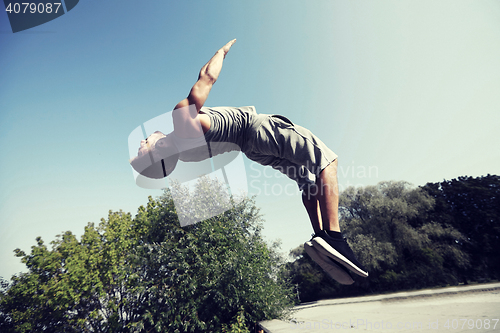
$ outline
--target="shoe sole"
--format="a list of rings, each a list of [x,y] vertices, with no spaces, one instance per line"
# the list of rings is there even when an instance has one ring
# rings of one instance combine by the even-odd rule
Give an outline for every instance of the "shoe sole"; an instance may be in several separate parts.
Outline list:
[[[331,246],[323,239],[320,237],[315,237],[311,241],[317,250],[322,254],[334,260],[356,274],[363,277],[368,277],[368,272],[363,271],[355,265]]]
[[[306,252],[311,258],[314,261],[332,278],[339,283],[345,285],[350,285],[354,283],[354,281],[348,272],[347,272],[336,263],[327,256],[325,256],[314,248],[314,244],[309,241],[309,242],[304,243],[304,248]]]

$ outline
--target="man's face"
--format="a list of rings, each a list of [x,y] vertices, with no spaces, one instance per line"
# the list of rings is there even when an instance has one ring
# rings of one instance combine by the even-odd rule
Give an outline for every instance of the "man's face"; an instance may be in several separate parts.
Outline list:
[[[172,144],[170,135],[165,135],[158,131],[152,134],[146,139],[141,141],[137,156],[133,158],[129,161],[132,166],[137,172],[146,177],[157,179],[163,178],[170,174],[174,169],[177,163],[179,154],[174,144]]]
[[[148,137],[140,142],[140,147],[138,151],[138,156],[140,157],[148,153],[155,145],[158,140],[162,138],[167,137],[162,133],[158,131],[157,131],[153,133]]]

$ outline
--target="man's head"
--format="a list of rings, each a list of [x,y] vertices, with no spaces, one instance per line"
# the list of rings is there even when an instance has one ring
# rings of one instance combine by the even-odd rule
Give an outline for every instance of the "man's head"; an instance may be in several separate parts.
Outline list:
[[[149,178],[160,179],[169,175],[175,168],[179,157],[179,153],[172,141],[171,132],[168,136],[158,131],[152,134],[146,139],[141,141],[137,156],[130,160],[130,163],[135,170],[142,175]]]

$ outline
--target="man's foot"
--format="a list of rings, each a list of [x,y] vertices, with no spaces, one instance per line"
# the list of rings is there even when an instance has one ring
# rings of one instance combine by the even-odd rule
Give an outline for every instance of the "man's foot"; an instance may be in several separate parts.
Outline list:
[[[369,274],[366,270],[356,258],[350,247],[344,239],[339,239],[333,238],[327,234],[327,232],[323,230],[315,235],[311,242],[318,251],[324,255],[334,260],[356,274],[366,278]]]
[[[324,255],[315,249],[312,242],[308,241],[309,242],[304,243],[304,248],[306,252],[311,258],[314,261],[331,277],[338,282],[345,285],[350,285],[354,283],[354,281],[348,270],[342,266],[337,264],[334,260]]]

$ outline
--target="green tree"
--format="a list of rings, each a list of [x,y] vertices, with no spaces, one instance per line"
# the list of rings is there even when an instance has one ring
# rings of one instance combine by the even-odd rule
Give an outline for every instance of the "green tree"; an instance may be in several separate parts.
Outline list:
[[[340,210],[346,236],[353,249],[370,272],[371,278],[360,281],[372,290],[411,289],[443,284],[456,284],[459,270],[469,265],[469,258],[456,242],[465,240],[461,233],[450,225],[441,225],[432,220],[429,214],[434,206],[435,200],[420,188],[414,188],[406,182],[382,182],[377,185],[360,188],[349,188],[340,195]]]
[[[433,219],[443,225],[451,225],[465,236],[467,241],[459,243],[469,255],[475,264],[469,268],[461,272],[462,279],[467,283],[467,280],[500,279],[500,240],[500,176],[488,175],[480,177],[462,177],[438,183],[429,183],[421,188],[436,200],[436,204],[431,213]]]
[[[374,186],[369,186],[358,188],[350,187],[340,194],[339,211],[343,233],[358,258],[368,269],[370,276],[365,279],[352,275],[356,282],[349,286],[342,286],[328,278],[311,260],[300,247],[291,253],[296,260],[288,265],[291,281],[297,284],[301,301],[322,298],[364,294],[374,292],[421,288],[423,287],[458,283],[459,272],[470,266],[470,258],[460,244],[466,241],[465,237],[451,225],[439,223],[433,219],[432,210],[436,201],[421,188],[415,188],[404,182],[382,182]]]
[[[435,203],[434,199],[421,189],[412,187],[407,182],[382,182],[377,185],[356,189],[352,187],[343,192],[340,198],[341,214],[344,225],[345,234],[359,258],[367,267],[370,272],[371,278],[364,281],[371,290],[384,289],[410,289],[443,284],[457,284],[458,269],[469,266],[469,258],[456,242],[466,240],[456,229],[449,225],[440,225],[431,219],[430,213]]]
[[[134,300],[140,302],[139,294],[128,278],[129,268],[127,264],[127,258],[131,248],[135,245],[135,241],[129,231],[132,221],[130,215],[120,212],[109,213],[108,220],[103,219],[97,228],[91,223],[85,228],[85,232],[80,241],[69,231],[59,236],[52,243],[52,249],[48,249],[41,238],[37,238],[37,245],[32,247],[30,254],[16,248],[15,253],[28,268],[28,272],[12,277],[10,285],[5,289],[1,302],[2,312],[6,313],[14,325],[16,331],[20,332],[49,330],[54,331],[69,332],[92,331],[90,332],[115,331],[134,322]]]
[[[293,303],[293,289],[280,272],[284,263],[275,246],[266,244],[261,236],[262,222],[253,200],[246,198],[231,202],[233,208],[220,215],[184,228],[179,225],[171,191],[165,191],[164,195],[157,199],[150,198],[146,207],[141,206],[135,218],[122,212],[110,212],[107,220],[102,219],[99,225],[89,224],[79,241],[70,231],[58,236],[50,250],[39,237],[29,254],[17,249],[16,254],[28,268],[28,272],[14,276],[8,284],[4,283],[0,297],[0,326],[16,332],[41,331],[82,332],[215,332],[227,331],[242,332],[257,321],[284,316]],[[185,187],[174,185],[172,191],[184,191],[186,201],[204,195],[216,196],[225,189],[220,183],[203,178],[191,194]]]

